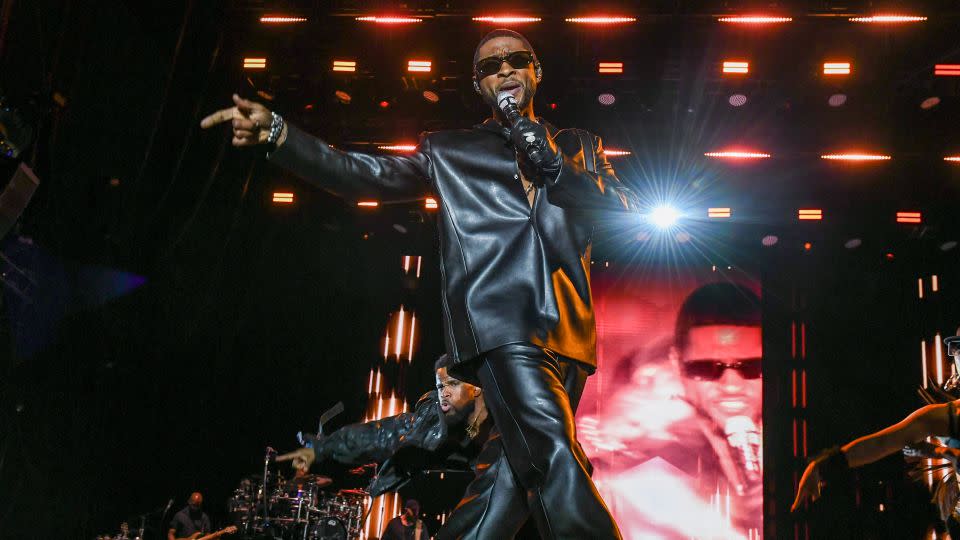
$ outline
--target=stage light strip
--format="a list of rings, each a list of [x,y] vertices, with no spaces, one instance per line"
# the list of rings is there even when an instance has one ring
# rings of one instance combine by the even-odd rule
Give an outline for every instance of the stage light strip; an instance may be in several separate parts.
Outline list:
[[[542,19],[538,17],[519,16],[507,15],[500,16],[483,16],[473,17],[473,21],[478,22],[482,22],[498,24],[505,24],[528,23],[540,22]]]
[[[939,287],[938,284],[938,276],[936,275],[932,275],[931,282],[932,280],[932,287],[931,287],[933,292],[938,292]]]
[[[922,222],[922,212],[910,212],[898,211],[896,214],[896,219],[897,223],[914,223],[918,224]]]
[[[413,144],[397,144],[393,145],[379,145],[377,148],[384,151],[409,152],[416,150],[417,146]]]
[[[294,194],[291,192],[274,192],[272,195],[272,202],[276,203],[285,204],[292,204],[294,201]]]
[[[892,156],[886,155],[858,154],[853,153],[848,154],[831,154],[821,155],[821,159],[828,160],[857,161],[873,161],[890,160]]]
[[[355,72],[357,67],[357,61],[339,60],[334,60],[332,70],[335,72]]]
[[[936,64],[934,67],[934,75],[939,76],[960,76],[960,64]]]
[[[923,299],[923,278],[921,277],[922,278],[918,278],[918,297],[919,299]]]
[[[708,208],[708,218],[730,218],[732,214],[731,208]]]
[[[624,64],[621,62],[598,62],[598,72],[601,74],[622,74],[623,72]]]
[[[580,17],[566,18],[565,21],[570,23],[583,24],[596,24],[600,25],[607,24],[612,24],[631,23],[636,21],[636,18],[632,17],[616,16],[590,16],[588,17]]]
[[[948,157],[944,157],[944,161],[951,162],[960,162],[960,156],[946,156]]]
[[[267,59],[259,57],[257,58],[249,57],[243,58],[243,65],[244,69],[265,69],[266,67]]]
[[[434,210],[440,208],[436,199],[432,197],[427,197],[425,200],[425,208],[429,210]]]
[[[821,209],[798,209],[798,220],[822,220],[823,214]]]
[[[261,16],[259,20],[261,23],[274,24],[282,24],[304,22],[308,19],[304,17],[291,16],[269,15],[267,16]]]
[[[379,201],[371,200],[362,200],[357,202],[357,207],[370,208],[374,208],[380,205]]]
[[[874,15],[876,16],[854,17],[847,19],[851,22],[870,23],[896,23],[919,22],[927,21],[927,17],[920,16],[898,15]]]
[[[717,152],[708,152],[703,155],[709,157],[731,159],[763,159],[770,158],[771,154],[759,152],[735,151],[721,151]]]
[[[382,17],[378,16],[361,16],[354,19],[361,22],[371,22],[379,24],[398,24],[417,23],[422,22],[422,18],[410,17],[406,17],[386,16]]]
[[[794,18],[788,17],[780,17],[756,15],[745,15],[743,16],[731,16],[721,17],[716,20],[722,23],[745,24],[753,24],[757,25],[766,24],[775,24],[792,22]]]
[[[430,72],[431,70],[432,62],[425,60],[409,60],[407,66],[407,72]]]
[[[722,73],[739,74],[747,74],[749,71],[749,62],[743,61],[723,61]]]
[[[935,336],[934,343],[935,353],[937,381],[939,385],[943,385],[943,357],[941,345],[941,336],[939,332]]]
[[[626,150],[606,148],[603,152],[607,157],[620,157],[632,155],[632,152]]]
[[[825,62],[823,65],[823,74],[828,75],[847,75],[851,73],[851,64],[848,62]]]
[[[921,359],[923,384],[923,388],[928,388],[928,379],[927,352],[927,348],[925,340],[921,340]]]

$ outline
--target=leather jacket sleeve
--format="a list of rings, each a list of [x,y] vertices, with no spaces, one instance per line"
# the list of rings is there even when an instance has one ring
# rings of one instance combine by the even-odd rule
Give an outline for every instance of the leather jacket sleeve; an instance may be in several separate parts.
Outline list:
[[[447,430],[440,413],[436,392],[429,392],[420,399],[413,411],[369,422],[348,425],[315,443],[314,448],[317,455],[317,463],[327,458],[346,464],[360,464],[372,461],[383,462],[402,448],[411,446],[433,451],[445,440]]]
[[[546,178],[545,182],[548,199],[553,204],[564,208],[588,210],[611,210],[633,212],[639,212],[640,206],[638,198],[630,189],[621,183],[604,153],[602,143],[599,137],[580,130],[563,130],[557,134],[556,141],[561,148],[577,148],[577,152],[565,151],[561,152],[562,157],[560,171],[555,179]],[[587,150],[587,145],[592,145],[592,157]],[[588,164],[586,160],[593,160],[594,164]]]
[[[399,198],[422,197],[428,184],[429,175],[428,140],[421,136],[421,143],[413,153],[401,155],[375,155],[356,152],[347,152],[335,149],[322,140],[306,133],[293,125],[288,125],[288,133],[285,142],[269,155],[269,160],[282,166],[307,181],[336,195],[347,198]]]

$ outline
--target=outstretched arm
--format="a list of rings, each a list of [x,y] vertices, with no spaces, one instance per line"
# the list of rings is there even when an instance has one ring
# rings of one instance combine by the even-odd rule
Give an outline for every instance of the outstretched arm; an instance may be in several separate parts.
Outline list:
[[[828,460],[845,461],[849,467],[857,467],[877,461],[900,450],[905,446],[932,436],[951,434],[951,414],[956,415],[957,402],[945,404],[928,405],[916,411],[900,422],[877,432],[854,440],[839,449],[839,453],[825,459],[815,459],[807,467],[800,481],[798,492],[792,509],[796,510],[801,504],[808,500],[814,500],[820,496],[821,469],[829,467]]]
[[[336,150],[323,141],[285,122],[283,128],[269,159],[311,183],[345,198],[402,198],[422,196],[429,177],[429,159],[425,142],[412,154],[393,156],[383,156]],[[230,122],[233,130],[232,145],[240,147],[267,144],[273,115],[264,105],[233,95],[235,106],[215,112],[200,121],[203,129]]]

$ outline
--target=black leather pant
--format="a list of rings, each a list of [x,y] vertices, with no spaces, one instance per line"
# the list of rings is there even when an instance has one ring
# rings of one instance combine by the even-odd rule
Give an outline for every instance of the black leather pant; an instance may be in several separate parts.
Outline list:
[[[438,534],[438,539],[502,539],[514,537],[528,517],[533,518],[541,539],[621,539],[618,528],[591,480],[589,462],[575,436],[574,414],[586,380],[586,372],[579,364],[529,344],[512,344],[487,352],[476,371],[487,407],[495,422],[495,428],[481,451],[478,461],[476,477],[468,487],[464,497]]]

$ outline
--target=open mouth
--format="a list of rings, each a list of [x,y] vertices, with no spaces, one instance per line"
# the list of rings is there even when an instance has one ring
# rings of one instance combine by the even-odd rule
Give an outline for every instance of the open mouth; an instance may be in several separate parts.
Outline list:
[[[498,93],[506,91],[511,93],[516,100],[522,91],[523,87],[519,82],[515,81],[508,81],[499,86]]]
[[[443,401],[441,401],[440,404],[441,410],[445,412],[450,409],[450,405],[449,402]]]

